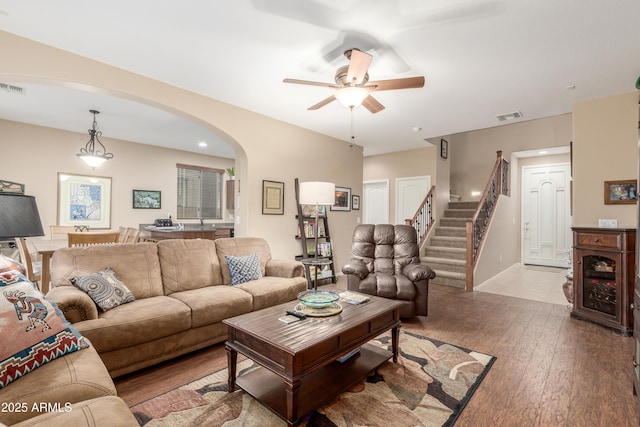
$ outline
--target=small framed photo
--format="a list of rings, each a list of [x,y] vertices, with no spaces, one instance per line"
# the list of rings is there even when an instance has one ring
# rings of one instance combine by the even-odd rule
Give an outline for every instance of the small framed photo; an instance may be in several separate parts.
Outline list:
[[[446,139],[441,139],[441,145],[440,150],[441,148],[441,152],[440,154],[443,159],[447,159],[448,157],[448,141],[444,140]]]
[[[353,195],[352,198],[352,209],[355,210],[360,210],[360,196],[358,195]]]
[[[161,191],[145,190],[133,190],[133,209],[161,209]]]
[[[263,180],[262,203],[262,214],[269,215],[284,215],[284,182],[279,182]]]
[[[637,184],[637,180],[623,180],[619,181],[604,181],[604,204],[636,204],[638,199]]]
[[[335,201],[334,205],[330,207],[331,211],[351,211],[351,189],[349,188],[335,186]]]

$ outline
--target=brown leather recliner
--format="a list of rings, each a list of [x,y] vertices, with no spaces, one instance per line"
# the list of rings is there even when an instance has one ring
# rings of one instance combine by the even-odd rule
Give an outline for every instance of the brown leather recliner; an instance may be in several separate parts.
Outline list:
[[[435,272],[429,267],[420,263],[419,251],[416,232],[413,227],[405,225],[380,224],[376,225],[365,224],[356,226],[352,241],[351,261],[343,266],[342,272],[347,275],[349,290],[396,300],[405,301],[400,310],[401,318],[411,318],[417,315],[426,316],[428,309],[428,289],[429,279],[435,278]]]

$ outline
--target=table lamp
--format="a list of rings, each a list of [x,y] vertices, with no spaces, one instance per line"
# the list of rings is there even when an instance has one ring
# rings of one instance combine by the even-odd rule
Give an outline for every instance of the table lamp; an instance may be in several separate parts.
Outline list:
[[[35,197],[22,194],[8,193],[0,193],[0,240],[13,239],[17,237],[24,237],[43,236],[44,234],[36,202]],[[17,270],[25,274],[24,268],[21,264],[10,258],[5,256],[0,253],[0,273],[12,270]]]
[[[315,239],[314,256],[317,263],[318,258],[318,233],[319,211],[319,206],[331,206],[335,204],[335,184],[326,182],[301,182],[299,186],[299,203],[302,205],[315,205],[316,217],[314,235]],[[314,290],[317,291],[318,268],[316,264],[315,273]]]

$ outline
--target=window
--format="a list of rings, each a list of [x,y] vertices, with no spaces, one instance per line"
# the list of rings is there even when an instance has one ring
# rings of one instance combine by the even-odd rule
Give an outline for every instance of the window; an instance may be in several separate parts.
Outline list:
[[[223,170],[200,167],[181,164],[177,164],[177,219],[222,219],[222,200]]]

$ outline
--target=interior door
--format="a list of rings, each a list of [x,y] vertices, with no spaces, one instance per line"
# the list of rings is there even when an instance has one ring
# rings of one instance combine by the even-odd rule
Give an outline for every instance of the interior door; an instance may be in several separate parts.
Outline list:
[[[363,208],[363,224],[389,224],[389,180],[381,180],[379,181],[368,181],[364,182],[363,191],[362,210]]]
[[[418,208],[426,196],[431,186],[431,180],[430,176],[419,176],[417,177],[412,177],[398,178],[396,181],[396,224],[405,224],[405,219],[412,219]]]
[[[553,165],[522,167],[522,225],[523,263],[538,265],[569,268],[567,261],[567,251],[571,251],[572,243],[570,205],[570,164],[557,164]]]

